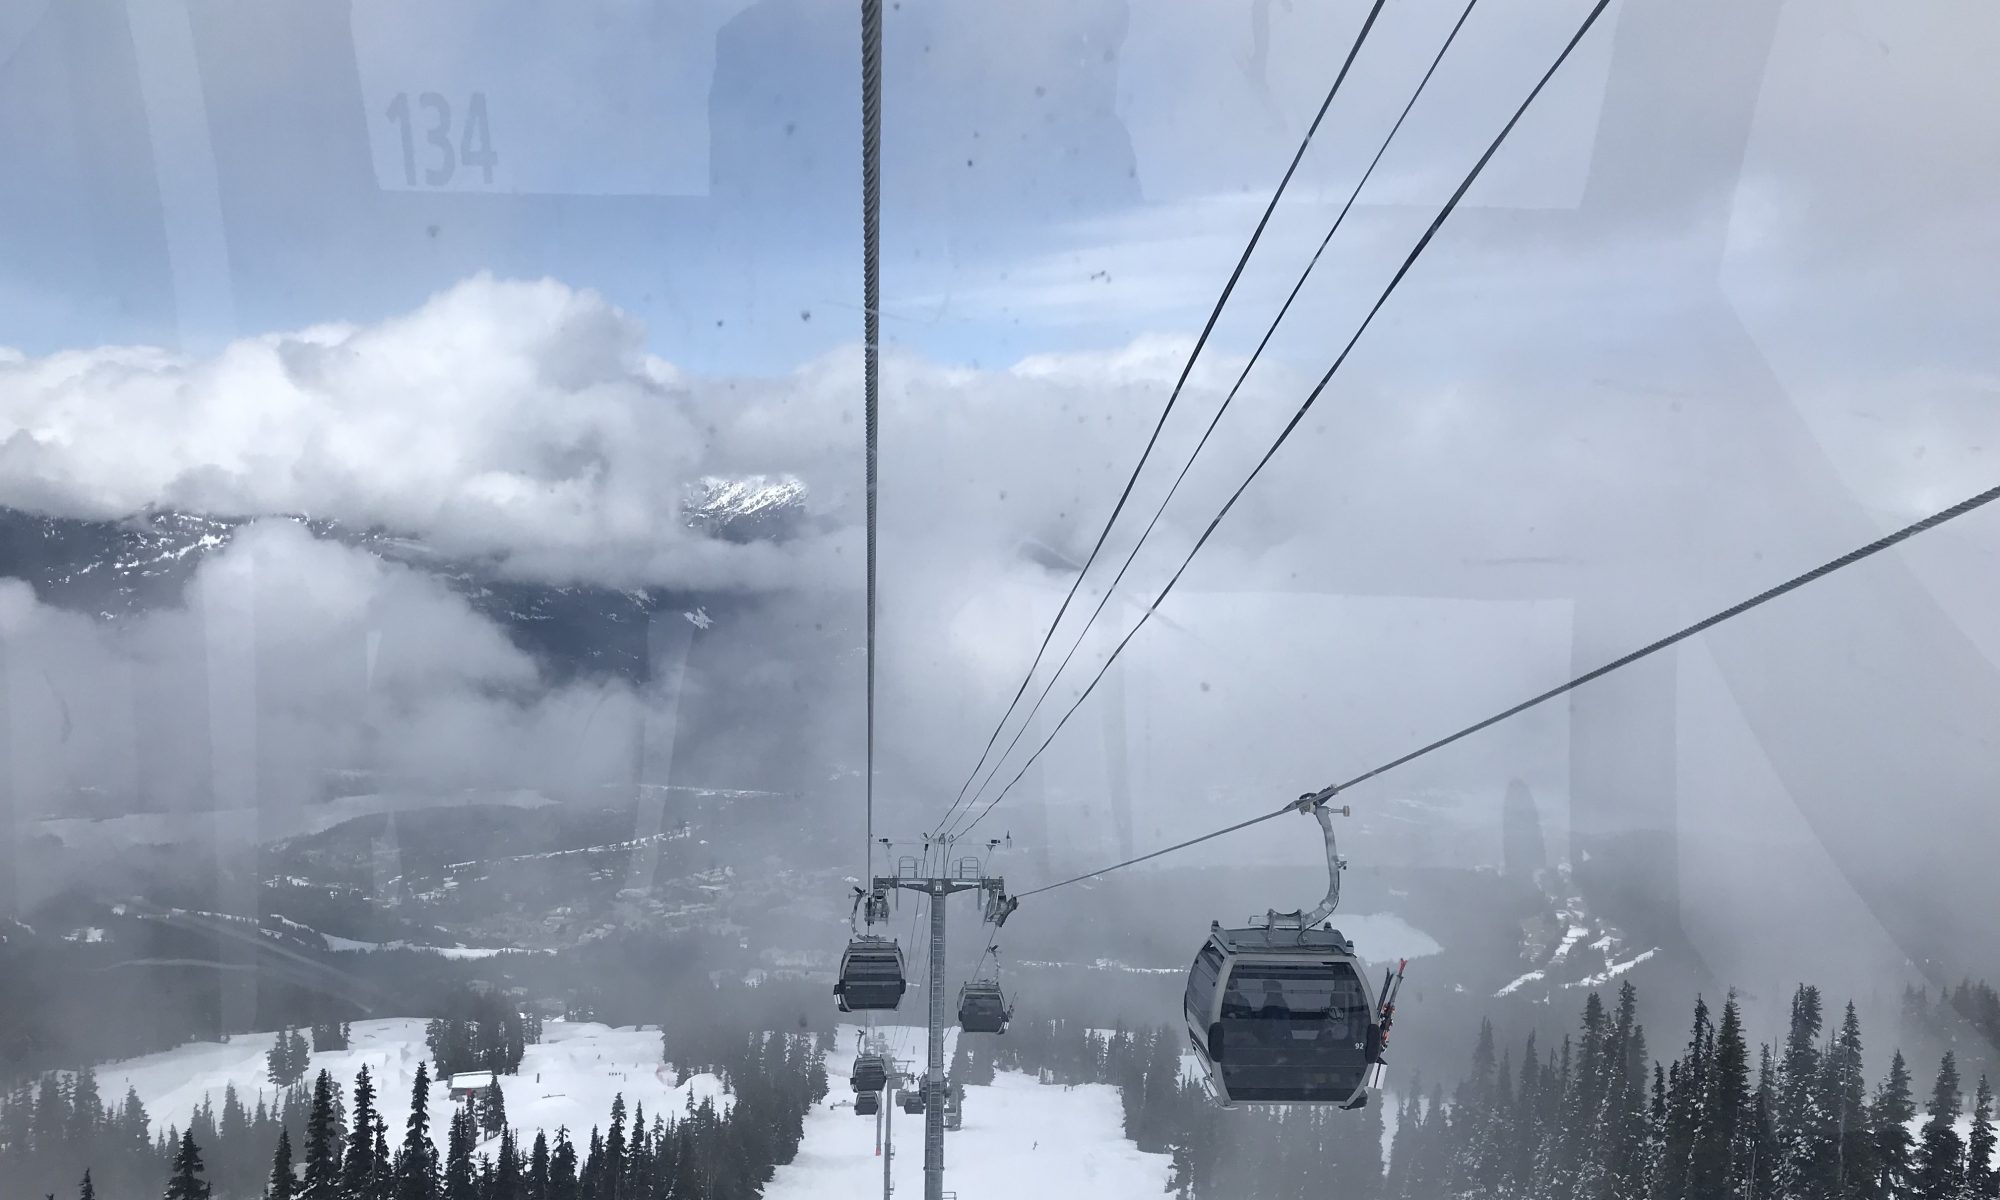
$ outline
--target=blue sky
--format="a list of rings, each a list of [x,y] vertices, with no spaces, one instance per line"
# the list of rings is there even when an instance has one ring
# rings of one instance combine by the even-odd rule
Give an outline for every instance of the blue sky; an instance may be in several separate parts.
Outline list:
[[[815,0],[698,0],[549,7],[520,0],[286,5],[28,3],[0,15],[0,224],[13,232],[0,283],[0,342],[31,351],[140,340],[202,349],[247,333],[391,315],[479,270],[590,286],[648,322],[655,351],[694,369],[779,372],[858,335],[858,34],[854,5]],[[1216,8],[1103,0],[890,4],[885,65],[885,337],[933,356],[990,365],[1038,352],[1108,345],[1196,324],[1358,27],[1362,7],[1256,2]],[[1475,21],[1366,201],[1432,205],[1586,7],[1495,2]],[[1408,5],[1383,17],[1342,104],[1295,185],[1296,209],[1271,232],[1274,257],[1289,262],[1328,216],[1456,12],[1444,6]],[[1580,191],[1611,46],[1608,28],[1584,52],[1477,199],[1501,204],[1572,205]]]

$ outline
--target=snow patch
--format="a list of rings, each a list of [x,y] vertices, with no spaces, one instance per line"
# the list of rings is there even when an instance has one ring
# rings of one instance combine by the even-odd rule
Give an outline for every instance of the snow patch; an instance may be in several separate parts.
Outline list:
[[[436,955],[452,959],[480,959],[506,954],[556,953],[554,949],[497,948],[456,946],[446,947],[413,943],[401,940],[385,942],[370,942],[345,938],[329,934],[320,934],[330,951],[364,953],[388,950],[405,950]]]
[[[1588,927],[1571,924],[1568,928],[1562,940],[1552,954],[1549,960],[1550,965],[1565,961],[1575,944],[1589,933]]]
[[[1655,956],[1657,949],[1648,949],[1631,959],[1623,962],[1610,964],[1604,972],[1586,977],[1563,985],[1568,988],[1596,987],[1603,984],[1623,974],[1643,962]]]

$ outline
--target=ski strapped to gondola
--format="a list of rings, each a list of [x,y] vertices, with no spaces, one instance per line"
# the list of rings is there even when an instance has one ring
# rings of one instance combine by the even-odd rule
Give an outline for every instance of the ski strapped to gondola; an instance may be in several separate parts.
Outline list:
[[[1365,1086],[1354,1098],[1341,1107],[1350,1111],[1364,1107],[1370,1094],[1381,1089],[1386,1069],[1385,1053],[1393,1021],[1396,998],[1403,980],[1408,959],[1401,959],[1393,972],[1386,969],[1379,1004],[1367,1038]]]
[[[1376,1034],[1370,1056],[1371,1073],[1369,1087],[1379,1088],[1386,1068],[1385,1057],[1394,1015],[1396,1000],[1404,979],[1408,959],[1401,959],[1393,973],[1386,969],[1381,1001],[1378,1010],[1376,1025]]]

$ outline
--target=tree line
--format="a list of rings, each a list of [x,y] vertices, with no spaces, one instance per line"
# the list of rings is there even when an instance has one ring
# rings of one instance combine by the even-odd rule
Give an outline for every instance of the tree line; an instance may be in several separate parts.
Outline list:
[[[1578,1031],[1543,1051],[1530,1038],[1517,1061],[1510,1052],[1496,1059],[1490,1025],[1483,1029],[1469,1073],[1450,1094],[1413,1087],[1400,1104],[1386,1185],[1387,1200],[1424,1200],[1445,1195],[1590,1200],[1981,1200],[1996,1196],[1991,1088],[1982,1076],[1975,1088],[1969,1138],[1957,1131],[1967,1100],[1952,1052],[1942,1055],[1919,1130],[1910,1068],[1899,1050],[1871,1089],[1865,1074],[1860,1023],[1851,1002],[1831,1029],[1817,988],[1802,984],[1793,995],[1784,1041],[1752,1048],[1735,994],[1726,997],[1719,1019],[1704,999],[1697,997],[1687,1041],[1669,1062],[1649,1058],[1644,1028],[1636,1021],[1636,992],[1628,982],[1609,1010],[1595,992],[1586,999]]]
[[[1865,1073],[1860,1022],[1852,1003],[1831,1023],[1819,989],[1802,984],[1793,995],[1783,1041],[1752,1046],[1733,992],[1718,1015],[1698,996],[1686,1043],[1666,1062],[1650,1056],[1634,988],[1627,982],[1609,1008],[1595,991],[1586,997],[1576,1031],[1547,1047],[1530,1034],[1519,1053],[1498,1051],[1491,1023],[1483,1023],[1469,1069],[1453,1089],[1412,1078],[1393,1103],[1394,1127],[1384,1156],[1385,1097],[1355,1113],[1298,1108],[1220,1110],[1181,1071],[1182,1029],[1095,1032],[1059,1021],[1017,1021],[1005,1039],[961,1038],[953,1069],[954,1083],[989,1083],[996,1068],[1027,1069],[1049,1083],[1109,1083],[1120,1087],[1126,1133],[1140,1148],[1172,1155],[1172,1192],[1181,1197],[1257,1197],[1298,1200],[1334,1193],[1353,1200],[2000,1200],[1993,1091],[1987,1078],[1963,1079],[1955,1050],[1943,1051],[1927,1096],[1920,1105],[1910,1066],[1898,1050],[1872,1087]]]
[[[676,1114],[652,1114],[617,1097],[606,1124],[584,1135],[562,1128],[526,1139],[506,1122],[504,1094],[497,1084],[447,1112],[432,1115],[430,1066],[420,1063],[411,1090],[411,1114],[395,1141],[377,1105],[377,1083],[364,1065],[348,1090],[322,1069],[311,1086],[289,1088],[279,1103],[245,1111],[232,1087],[219,1117],[206,1102],[183,1130],[170,1126],[149,1137],[147,1113],[134,1093],[112,1112],[95,1097],[95,1076],[48,1074],[35,1089],[18,1089],[0,1104],[0,1196],[76,1196],[81,1200],[136,1200],[164,1195],[170,1200],[502,1200],[749,1200],[799,1148],[806,1111],[827,1093],[822,1040],[814,1035],[758,1033],[740,1037],[717,1062],[731,1100],[725,1113],[707,1099]],[[432,1137],[435,1123],[447,1131],[441,1151]]]

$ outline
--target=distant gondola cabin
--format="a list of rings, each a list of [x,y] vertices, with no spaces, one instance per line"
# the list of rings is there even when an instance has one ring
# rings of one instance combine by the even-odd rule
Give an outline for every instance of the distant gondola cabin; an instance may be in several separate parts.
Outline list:
[[[451,1076],[449,1082],[449,1095],[454,1100],[466,1100],[491,1087],[495,1082],[495,1073],[491,1071],[460,1072]]]

